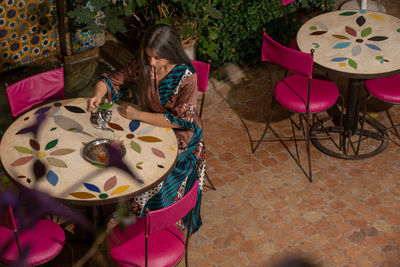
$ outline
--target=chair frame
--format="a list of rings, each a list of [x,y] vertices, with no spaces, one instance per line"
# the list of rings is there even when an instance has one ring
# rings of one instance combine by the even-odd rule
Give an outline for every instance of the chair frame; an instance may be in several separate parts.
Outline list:
[[[395,124],[390,114],[389,110],[385,110],[387,116],[392,126],[388,127],[387,127],[380,123],[376,121],[381,127],[373,127],[378,130],[378,134],[382,134],[383,138],[387,138],[388,139],[400,147],[400,143],[391,138],[389,134],[385,132],[388,131],[394,135],[399,139],[400,139],[400,135],[397,129],[398,126],[400,126],[400,123]],[[382,102],[391,104],[396,105],[400,105],[400,103],[396,103],[384,100],[381,99],[374,96],[366,90],[367,94],[367,96],[364,102],[363,111],[362,116],[360,120],[361,127],[360,128],[360,133],[363,132],[365,123],[368,120],[367,115],[368,115],[367,110],[368,103],[371,98],[374,98]],[[356,154],[358,154],[361,145],[361,141],[363,140],[361,133],[359,136],[358,144],[357,142]]]
[[[310,102],[311,86],[312,76],[307,76],[308,80],[308,85],[306,109],[306,113],[297,112],[287,109],[282,106],[284,109],[299,115],[299,122],[297,123],[293,120],[291,116],[289,117],[293,135],[289,137],[279,137],[277,133],[271,128],[271,124],[274,107],[276,101],[274,93],[272,97],[269,115],[266,122],[266,126],[260,138],[255,140],[251,138],[252,153],[255,153],[261,142],[270,141],[280,141],[286,148],[310,182],[312,182],[311,154],[310,149],[310,143],[311,139],[325,140],[328,139],[333,140],[331,136],[323,137],[310,137],[311,129],[311,125],[314,125],[316,121],[323,123],[316,115],[318,112],[313,113],[309,111]],[[297,145],[297,141],[305,141],[308,161],[308,174],[301,164],[300,159],[299,150]],[[295,141],[296,155],[293,155],[283,141]],[[340,129],[343,129],[343,110],[344,98],[339,94],[339,98],[341,99],[342,105],[340,120]],[[268,64],[271,88],[274,91],[276,84],[273,83],[272,71],[270,68],[272,64]],[[269,128],[278,138],[264,138]],[[295,133],[295,127],[299,130],[301,129],[303,133],[303,137],[297,137]],[[344,149],[342,137],[339,140],[339,148]],[[311,49],[310,56],[313,57],[314,49]],[[272,62],[268,62],[278,66],[279,64]],[[257,142],[255,146],[253,148],[253,142]],[[305,121],[306,129],[305,129],[303,121]],[[310,116],[312,121],[310,124]],[[343,136],[341,132],[339,136]],[[285,73],[284,78],[285,78],[287,73]],[[282,80],[281,78],[277,83]]]
[[[205,88],[204,92],[199,90],[197,91],[201,93],[201,101],[200,106],[199,117],[202,118],[204,104],[205,102],[205,98],[206,94],[205,92],[207,88]],[[204,184],[204,186],[205,186],[213,190],[214,191],[216,191],[216,187],[215,186],[212,182],[208,175],[206,169],[204,173],[209,185]],[[193,59],[192,64],[195,69],[195,66],[196,62],[201,62],[199,61],[194,60]],[[209,63],[202,62],[201,63],[207,64]],[[207,75],[208,77],[208,72]]]

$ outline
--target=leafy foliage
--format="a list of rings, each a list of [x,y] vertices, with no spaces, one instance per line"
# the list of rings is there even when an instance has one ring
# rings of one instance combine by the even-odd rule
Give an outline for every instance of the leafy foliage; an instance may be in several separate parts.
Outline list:
[[[78,7],[67,13],[70,17],[90,31],[97,32],[95,28],[107,29],[114,33],[120,31],[124,31],[124,24],[118,19],[121,14],[132,15],[137,23],[134,27],[144,29],[155,23],[163,23],[174,26],[178,29],[182,39],[196,39],[197,57],[202,60],[211,62],[214,67],[230,61],[235,64],[251,64],[260,60],[259,53],[262,42],[262,35],[263,29],[280,43],[287,43],[286,31],[281,0],[260,0],[254,1],[228,0],[199,0],[195,1],[179,0],[156,0],[152,1],[138,0],[100,0],[93,2],[93,8],[89,10]],[[324,0],[298,0],[288,5],[288,14],[291,19],[289,28],[293,39],[302,22],[298,17],[298,10],[302,13],[312,10],[325,10]],[[332,7],[334,0],[328,0],[328,9]]]

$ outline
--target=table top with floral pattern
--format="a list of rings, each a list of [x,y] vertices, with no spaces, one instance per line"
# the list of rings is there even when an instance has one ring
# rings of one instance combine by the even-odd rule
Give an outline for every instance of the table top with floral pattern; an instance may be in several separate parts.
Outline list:
[[[366,78],[373,78],[379,76],[386,76],[400,72],[400,19],[383,13],[363,10],[340,10],[322,14],[311,19],[304,24],[297,33],[297,43],[300,50],[304,52],[309,52],[314,48],[314,62],[324,68],[344,73],[351,77]]]
[[[114,132],[94,128],[90,122],[90,112],[86,112],[87,99],[81,98],[76,98],[49,103],[25,113],[12,123],[5,133],[1,141],[0,150],[1,163],[12,180],[29,188],[33,188],[49,193],[51,196],[77,204],[96,205],[115,202],[122,197],[132,197],[142,193],[157,185],[166,178],[173,167],[177,156],[177,142],[173,129],[156,127],[136,120],[131,121],[120,116],[117,110],[118,104],[103,104],[102,108],[112,110],[112,119],[107,125]],[[126,149],[126,154],[122,159],[122,167],[118,168],[94,164],[84,159],[81,153],[85,144],[93,140],[104,138],[115,140],[123,144]],[[124,170],[125,165],[131,174]]]

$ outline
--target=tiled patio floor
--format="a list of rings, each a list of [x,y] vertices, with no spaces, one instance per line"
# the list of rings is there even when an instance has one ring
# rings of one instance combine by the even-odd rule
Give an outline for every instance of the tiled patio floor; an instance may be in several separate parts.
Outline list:
[[[324,154],[312,147],[312,165],[314,173],[314,182],[310,183],[280,142],[263,143],[256,153],[252,154],[248,135],[254,138],[260,136],[263,129],[271,95],[268,78],[264,65],[246,69],[230,68],[230,80],[222,82],[210,80],[203,120],[205,129],[204,136],[207,147],[207,171],[218,190],[204,189],[202,208],[203,225],[191,240],[189,254],[189,264],[194,267],[213,266],[257,266],[268,267],[279,259],[300,255],[325,267],[343,266],[374,267],[400,267],[400,148],[392,143],[380,154],[371,158],[353,161],[337,159]],[[400,17],[400,3],[396,0],[381,0],[390,14]],[[45,266],[69,266],[67,248],[60,256]],[[98,253],[89,266],[112,266],[103,257],[103,253]],[[279,132],[287,125],[287,120],[275,121],[272,126]],[[345,96],[346,82],[340,77],[332,77],[338,84]],[[400,107],[395,107],[392,112],[400,115]],[[83,250],[86,246],[71,244],[76,248]],[[377,119],[383,119],[383,113],[378,113]]]

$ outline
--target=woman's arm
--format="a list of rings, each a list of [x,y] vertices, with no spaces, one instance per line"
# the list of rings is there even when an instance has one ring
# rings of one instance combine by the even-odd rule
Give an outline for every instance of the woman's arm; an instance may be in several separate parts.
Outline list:
[[[165,118],[165,114],[161,113],[156,113],[141,111],[132,106],[128,105],[124,105],[120,107],[119,106],[118,110],[121,116],[130,120],[139,120],[152,125],[160,127],[169,128],[178,128],[178,126],[174,124],[169,123]]]
[[[113,103],[122,96],[124,88],[128,85],[136,81],[138,77],[139,67],[135,60],[132,60],[129,64],[120,70],[105,74],[102,74],[101,78],[94,87],[93,92],[93,96],[88,102],[87,110],[90,111],[98,107],[103,97],[106,95],[110,103],[113,99]]]

